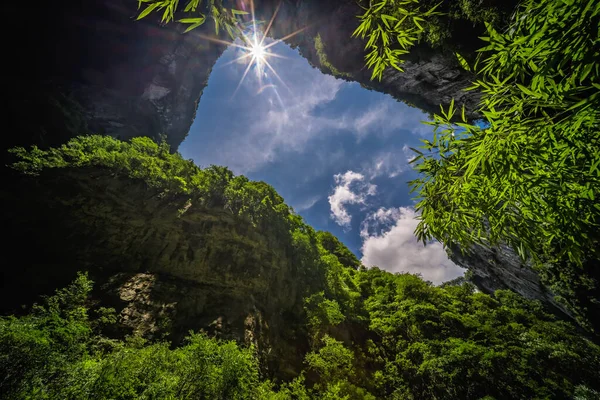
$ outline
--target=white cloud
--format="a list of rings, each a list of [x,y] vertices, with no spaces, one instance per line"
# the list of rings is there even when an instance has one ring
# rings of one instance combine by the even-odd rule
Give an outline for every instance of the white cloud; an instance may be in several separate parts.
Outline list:
[[[387,103],[382,102],[371,107],[362,114],[354,118],[352,122],[352,127],[359,138],[360,139],[367,135],[374,129],[379,130],[383,129],[384,121],[387,126],[386,117],[388,113],[388,107]],[[396,121],[393,119],[389,121],[393,127],[396,125]]]
[[[368,216],[361,225],[361,236],[363,240],[362,251],[363,255],[362,262],[366,267],[376,266],[391,272],[397,272],[420,273],[424,279],[437,284],[453,279],[464,274],[464,270],[449,260],[443,246],[438,242],[429,243],[425,246],[416,239],[413,232],[418,223],[415,211],[411,208],[401,207],[391,209],[381,208]]]
[[[347,128],[353,131],[359,141],[372,134],[383,136],[395,133],[401,129],[407,130],[414,134],[422,135],[431,133],[432,129],[420,122],[427,119],[427,115],[421,111],[416,109],[407,107],[402,104],[395,101],[390,98],[387,98],[370,107],[361,114],[356,116],[346,115],[345,120],[348,124]]]
[[[296,212],[299,212],[307,210],[311,208],[321,199],[321,195],[317,195],[308,198],[303,201],[302,201],[295,205],[293,207]]]
[[[382,152],[374,157],[373,161],[363,164],[363,172],[371,179],[381,176],[386,176],[389,178],[395,178],[410,168],[406,155],[403,147],[402,152],[396,150]]]
[[[366,182],[364,175],[353,171],[347,171],[346,173],[333,175],[336,185],[332,194],[328,197],[331,213],[331,217],[338,225],[349,228],[352,217],[346,209],[346,205],[353,204],[365,204],[367,197],[375,195],[377,186]]]

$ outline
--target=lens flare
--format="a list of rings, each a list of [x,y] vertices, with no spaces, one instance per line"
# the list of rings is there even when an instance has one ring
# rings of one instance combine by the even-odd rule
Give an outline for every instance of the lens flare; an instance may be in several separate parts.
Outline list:
[[[247,65],[243,74],[232,96],[233,98],[243,83],[251,68],[254,67],[255,72],[259,81],[260,87],[263,87],[262,79],[267,76],[265,67],[274,75],[281,84],[289,90],[289,88],[268,61],[268,57],[287,58],[269,51],[270,48],[294,36],[308,28],[309,27],[305,27],[265,45],[265,41],[281,6],[281,0],[278,4],[265,30],[263,31],[259,29],[255,16],[254,9],[254,2],[250,0],[251,19],[236,42],[230,42],[202,35],[203,38],[211,41],[236,47],[242,50],[243,54],[239,57],[225,64],[226,65],[246,60]]]
[[[251,48],[250,52],[253,58],[253,60],[257,63],[263,63],[266,59],[267,54],[268,54],[265,47],[260,43],[254,42],[253,46]]]

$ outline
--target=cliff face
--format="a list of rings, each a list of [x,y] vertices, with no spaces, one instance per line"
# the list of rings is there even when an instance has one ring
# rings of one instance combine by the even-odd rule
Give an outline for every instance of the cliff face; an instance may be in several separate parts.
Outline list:
[[[296,325],[303,322],[303,297],[302,271],[294,261],[290,237],[278,237],[255,227],[247,220],[223,209],[194,206],[185,198],[165,195],[141,181],[123,177],[118,178],[108,170],[98,167],[47,172],[36,178],[22,178],[8,183],[2,194],[3,207],[0,215],[4,229],[10,231],[10,238],[5,241],[2,272],[2,311],[16,311],[21,304],[28,304],[40,294],[51,293],[54,287],[69,281],[77,270],[88,270],[97,284],[96,299],[118,310],[121,334],[135,333],[150,338],[167,337],[178,344],[191,330],[203,330],[222,338],[239,340],[254,344],[267,365],[278,366],[271,373],[285,375],[287,370],[295,372],[301,367],[308,340]]]
[[[365,88],[388,94],[398,100],[431,113],[439,112],[439,105],[448,105],[453,98],[458,105],[464,104],[469,118],[479,117],[475,110],[480,97],[477,93],[464,91],[471,83],[473,75],[460,67],[454,54],[446,49],[432,49],[424,44],[415,46],[405,58],[406,62],[402,66],[404,73],[391,68],[385,70],[381,81],[371,80],[371,71],[365,67],[364,50],[365,41],[351,37],[359,22],[356,16],[364,13],[355,1],[333,1],[329,2],[301,1],[293,6],[287,2],[287,7],[280,11],[280,17],[275,20],[271,36],[275,38],[283,37],[290,31],[306,28],[302,33],[287,40],[290,45],[299,49],[300,54],[314,66],[324,72],[345,80],[358,82]],[[478,44],[467,43],[463,36],[465,50],[471,52],[477,48]],[[269,17],[274,12],[271,7],[265,7],[261,13]],[[471,27],[470,37],[477,37],[480,28]],[[314,43],[317,37],[322,44],[321,56]]]
[[[163,28],[154,20],[134,22],[137,2],[125,0],[92,0],[88,1],[67,1],[60,4],[42,5],[12,10],[15,15],[27,15],[32,28],[23,31],[20,36],[11,73],[12,78],[7,86],[8,96],[12,99],[9,120],[15,127],[22,126],[24,119],[29,124],[20,137],[11,139],[5,146],[19,144],[55,145],[64,141],[65,131],[74,136],[83,130],[126,139],[135,136],[150,136],[157,138],[163,133],[174,149],[184,139],[194,118],[200,96],[213,66],[225,47],[199,38],[200,31],[182,36],[176,28]],[[85,125],[52,123],[73,109],[72,105],[49,111],[60,99],[67,99],[78,106],[79,118],[85,120]],[[35,102],[36,96],[43,98]]]
[[[555,300],[553,293],[541,283],[539,275],[531,266],[524,263],[513,249],[507,246],[498,246],[494,248],[489,248],[479,245],[475,245],[470,253],[462,254],[459,249],[454,249],[451,258],[455,263],[469,269],[471,276],[470,280],[483,292],[490,294],[501,289],[509,289],[521,294],[524,298],[539,300],[548,308],[556,314],[573,318],[572,313]]]

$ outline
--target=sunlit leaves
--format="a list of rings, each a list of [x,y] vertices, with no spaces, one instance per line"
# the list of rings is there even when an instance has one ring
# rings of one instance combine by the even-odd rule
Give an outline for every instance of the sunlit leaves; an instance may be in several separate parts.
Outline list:
[[[424,30],[422,23],[426,18],[441,14],[436,11],[436,7],[426,10],[422,10],[418,0],[406,0],[400,1],[385,0],[370,5],[370,8],[362,7],[366,10],[363,15],[359,16],[360,24],[353,33],[352,37],[368,38],[365,47],[367,52],[365,59],[367,67],[373,70],[371,78],[381,80],[385,69],[389,67],[402,71],[401,65],[404,61],[402,57],[419,39]]]
[[[219,0],[189,0],[182,11],[179,7],[179,0],[139,0],[138,9],[142,7],[142,4],[147,4],[143,10],[138,14],[136,19],[139,20],[147,17],[154,12],[162,12],[161,17],[161,22],[165,24],[175,21],[175,13],[181,13],[185,16],[176,21],[188,25],[184,31],[186,33],[203,25],[206,22],[207,14],[214,24],[217,36],[221,28],[225,28],[231,38],[235,38],[240,31],[238,18],[243,15],[249,14],[246,11],[234,9],[226,9]]]
[[[162,4],[157,2],[152,4],[151,4],[144,9],[138,16],[136,19],[138,20],[143,18],[150,14],[152,11],[161,5]]]
[[[224,167],[213,166],[203,169],[198,168],[191,160],[185,160],[177,153],[171,153],[167,142],[157,143],[146,137],[132,138],[130,142],[123,142],[108,136],[92,135],[73,138],[61,147],[44,150],[34,147],[29,150],[18,148],[10,150],[17,158],[12,167],[28,175],[38,175],[48,169],[73,167],[78,168],[103,168],[110,171],[115,175],[141,180],[161,196],[182,199],[187,198],[193,206],[224,207],[228,212],[248,220],[252,225],[286,234],[290,228],[293,212],[271,186],[263,182],[253,182],[242,176],[234,177],[232,172]]]
[[[459,53],[455,53],[456,56],[462,68],[468,71],[471,71],[471,68],[468,63]]]
[[[488,44],[481,52],[479,76],[473,87],[484,93],[480,110],[487,124],[468,124],[462,114],[462,122],[454,123],[452,104],[428,123],[434,127],[434,144],[427,143],[416,167],[422,176],[410,184],[416,192],[421,219],[415,234],[423,241],[435,238],[449,245],[458,245],[465,249],[474,243],[486,245],[505,243],[513,247],[523,259],[530,259],[538,265],[553,262],[581,265],[586,258],[599,259],[598,243],[600,228],[600,214],[596,205],[600,192],[600,180],[598,175],[600,135],[599,45],[600,7],[583,0],[573,0],[570,6],[564,2],[528,1],[524,3],[506,33],[500,33],[488,24],[488,36],[483,38]],[[467,68],[466,61],[459,56],[459,61]]]
[[[205,20],[205,16],[200,16],[202,17],[194,18],[184,18],[177,21],[186,24],[190,24],[183,33],[186,33],[198,27],[203,24]]]
[[[411,275],[403,274],[391,275],[373,268],[357,276],[368,297],[364,304],[369,313],[371,330],[380,336],[367,347],[372,360],[383,367],[377,375],[378,382],[389,392],[383,398],[393,398],[392,393],[403,393],[401,398],[478,399],[488,396],[495,398],[541,398],[552,389],[555,396],[569,396],[584,374],[584,380],[594,380],[594,368],[577,368],[581,373],[570,373],[573,364],[597,365],[600,361],[596,353],[599,349],[575,333],[567,324],[555,321],[545,313],[539,303],[526,300],[512,292],[498,290],[494,297],[475,292],[470,284],[449,285],[443,288],[434,287]]]

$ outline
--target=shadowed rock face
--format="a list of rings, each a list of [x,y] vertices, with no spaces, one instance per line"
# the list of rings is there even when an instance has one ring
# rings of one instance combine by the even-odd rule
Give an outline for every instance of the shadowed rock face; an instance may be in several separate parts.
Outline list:
[[[308,347],[308,339],[299,327],[304,323],[303,300],[307,287],[302,278],[303,271],[295,262],[290,236],[274,234],[255,227],[247,218],[235,216],[223,208],[207,208],[193,204],[186,198],[166,195],[138,180],[121,177],[104,168],[49,170],[38,177],[19,177],[15,180],[7,179],[0,195],[3,206],[0,210],[0,220],[9,237],[4,241],[3,266],[0,270],[0,313],[19,312],[20,305],[34,302],[39,294],[48,294],[72,280],[76,271],[86,270],[96,283],[93,298],[116,310],[119,316],[118,335],[134,333],[152,338],[167,337],[179,344],[190,330],[202,330],[218,337],[256,345],[270,373],[291,376],[301,370],[303,357]]]
[[[156,19],[135,20],[137,2],[132,0],[75,0],[12,11],[18,15],[27,15],[32,27],[22,33],[16,51],[8,91],[12,101],[10,113],[14,126],[21,126],[31,113],[51,109],[63,97],[80,106],[77,117],[85,123],[62,125],[55,120],[63,118],[73,106],[60,107],[48,116],[42,112],[18,138],[9,139],[3,147],[32,144],[55,145],[83,131],[106,134],[124,139],[136,136],[150,136],[156,138],[163,133],[174,150],[184,140],[194,119],[198,103],[213,66],[227,46],[203,39],[201,35],[214,36],[214,28],[209,24],[187,34],[182,34],[183,27],[173,24],[163,28]],[[352,31],[356,28],[361,10],[354,1],[341,0],[324,2],[315,0],[283,1],[270,33],[273,38],[282,38],[299,29],[305,28],[301,33],[286,40],[315,66],[328,73],[328,68],[320,64],[314,45],[316,35],[322,38],[328,60],[336,69],[345,73],[346,79],[359,82],[368,88],[380,91],[432,113],[454,98],[457,103],[466,105],[469,117],[473,117],[478,95],[462,92],[472,77],[458,66],[453,56],[418,45],[408,57],[404,73],[391,69],[385,72],[381,82],[370,81],[370,71],[364,68],[363,40],[350,38]],[[279,2],[272,0],[255,0],[257,19],[269,21]],[[32,92],[41,97],[32,103]]]
[[[388,94],[398,100],[421,109],[429,113],[439,112],[439,104],[448,105],[453,98],[458,105],[464,104],[469,118],[479,117],[475,110],[480,97],[477,93],[463,91],[471,82],[474,76],[459,66],[453,53],[438,49],[434,50],[425,45],[416,45],[405,58],[406,62],[402,66],[404,73],[389,67],[384,73],[381,81],[371,80],[371,71],[365,67],[364,50],[365,40],[350,37],[360,21],[355,17],[364,11],[353,1],[333,1],[325,3],[316,1],[300,1],[295,7],[288,4],[280,13],[280,17],[275,20],[272,36],[276,38],[285,36],[290,31],[307,27],[302,33],[287,40],[290,45],[299,49],[300,53],[313,65],[325,73],[336,75],[334,71],[322,64],[315,48],[315,39],[318,35],[324,44],[327,61],[340,73],[338,77],[346,80],[359,82],[363,87]],[[460,46],[470,52],[478,48],[479,44],[465,42]],[[479,33],[478,28],[473,27],[470,38],[476,37]],[[262,12],[267,15],[272,15],[272,7]],[[289,21],[294,22],[291,27]]]
[[[554,294],[543,285],[537,272],[521,260],[518,254],[510,247],[503,245],[492,248],[488,248],[480,245],[474,245],[470,254],[461,254],[460,249],[454,249],[451,258],[454,262],[469,269],[472,273],[471,281],[483,292],[490,294],[500,289],[510,289],[529,299],[540,300],[549,309],[557,315],[573,318],[572,314],[561,304],[554,299]]]
[[[37,116],[38,122],[9,144],[29,144],[54,145],[64,141],[64,137],[79,134],[83,130],[95,133],[101,133],[125,139],[135,136],[150,136],[156,138],[163,133],[175,149],[185,137],[194,118],[200,97],[213,65],[226,47],[199,38],[199,31],[183,36],[175,29],[160,27],[156,20],[134,22],[137,2],[126,0],[85,0],[51,4],[34,9],[18,10],[14,12],[29,16],[33,29],[25,31],[21,37],[13,73],[15,79],[10,82],[10,97],[14,99],[12,112],[14,125],[18,127],[26,116],[36,112],[29,107],[32,92],[45,99],[35,108],[47,108],[59,98],[66,97],[79,105],[79,117],[85,121],[87,126],[67,127],[69,134],[61,132],[65,127],[51,122],[62,117],[59,110],[49,117]]]

